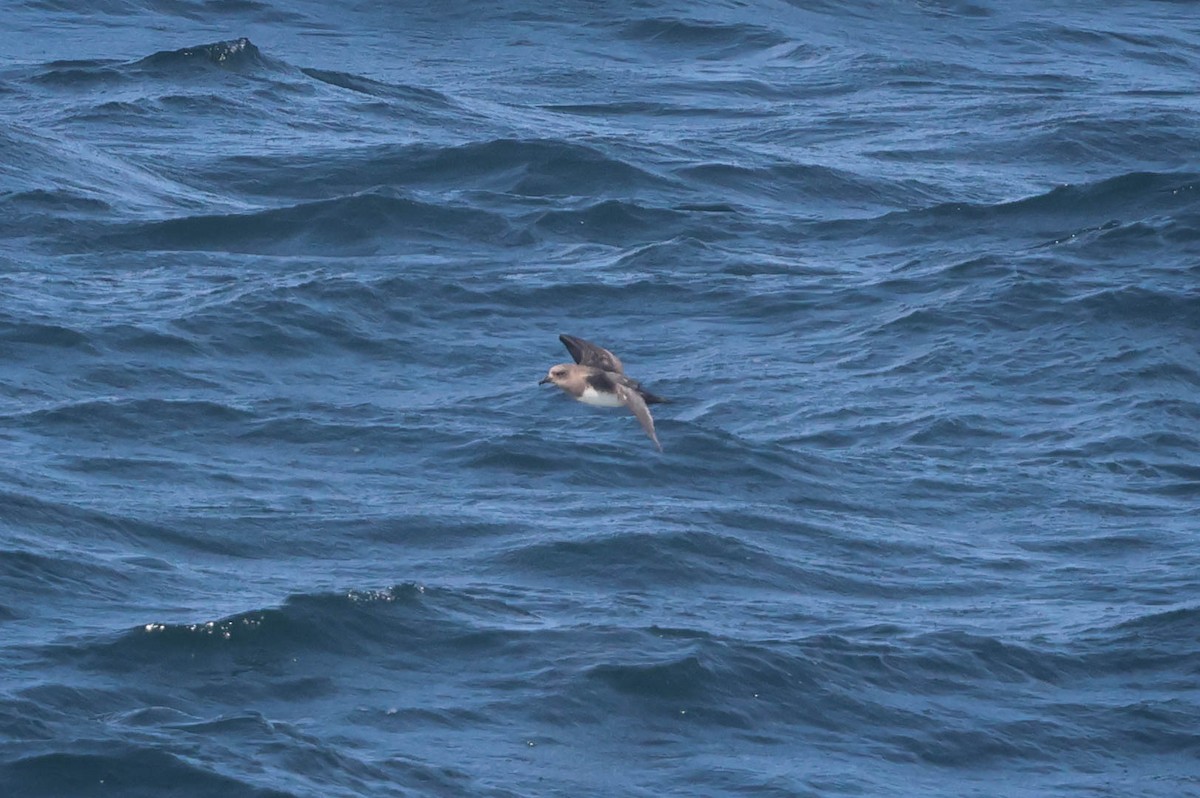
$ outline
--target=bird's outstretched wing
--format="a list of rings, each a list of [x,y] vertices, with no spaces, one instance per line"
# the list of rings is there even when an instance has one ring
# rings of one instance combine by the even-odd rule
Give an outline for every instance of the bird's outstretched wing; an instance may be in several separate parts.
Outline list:
[[[613,353],[586,340],[565,334],[560,334],[559,338],[570,353],[577,364],[594,367],[619,374],[623,373],[623,364]]]
[[[636,389],[617,382],[615,388],[618,398],[628,407],[638,420],[646,433],[652,440],[661,453],[662,447],[656,435],[653,420],[646,403]]]

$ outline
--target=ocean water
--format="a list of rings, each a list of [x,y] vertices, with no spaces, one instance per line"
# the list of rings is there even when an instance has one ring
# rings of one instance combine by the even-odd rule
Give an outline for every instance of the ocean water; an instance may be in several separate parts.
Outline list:
[[[1200,15],[1193,3],[948,0],[395,3],[244,0],[16,0],[5,5],[0,54],[0,796],[43,798],[106,796],[1200,796]],[[613,348],[632,375],[673,403],[655,406],[661,455],[628,413],[591,409],[536,381],[566,356],[559,332]]]

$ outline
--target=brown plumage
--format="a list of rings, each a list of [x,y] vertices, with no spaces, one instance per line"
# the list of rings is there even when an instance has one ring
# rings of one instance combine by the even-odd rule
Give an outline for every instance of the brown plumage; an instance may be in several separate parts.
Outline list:
[[[657,438],[652,417],[647,405],[669,401],[644,390],[638,382],[626,376],[621,361],[610,351],[585,340],[564,334],[559,337],[575,360],[575,364],[560,364],[553,366],[539,384],[551,383],[557,386],[577,400],[594,406],[609,407],[625,406],[631,411],[660,451],[662,447]]]

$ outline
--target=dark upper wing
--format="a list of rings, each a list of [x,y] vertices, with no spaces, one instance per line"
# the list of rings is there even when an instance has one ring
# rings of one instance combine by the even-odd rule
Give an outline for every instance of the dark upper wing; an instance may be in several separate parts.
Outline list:
[[[618,383],[616,387],[616,393],[621,400],[633,413],[648,436],[652,439],[658,450],[662,452],[662,447],[657,438],[652,417],[645,402],[634,388]]]
[[[613,372],[597,371],[595,373],[589,374],[584,378],[587,384],[599,391],[613,392],[617,383],[636,392],[646,404],[663,403],[669,403],[671,400],[658,396],[643,388],[638,381],[634,380],[626,375]]]
[[[599,368],[609,372],[623,373],[623,366],[620,360],[611,352],[588,341],[569,335],[561,334],[559,338],[570,353],[577,364]]]
[[[616,384],[611,377],[617,377],[623,384],[627,379],[622,380],[620,375],[612,374],[612,376],[607,372],[597,372],[584,377],[586,383],[598,391],[607,392],[615,392],[616,388]]]

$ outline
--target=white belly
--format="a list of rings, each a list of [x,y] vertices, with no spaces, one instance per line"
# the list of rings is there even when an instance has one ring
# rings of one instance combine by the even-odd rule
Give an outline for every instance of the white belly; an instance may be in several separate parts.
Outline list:
[[[578,397],[578,401],[594,406],[605,407],[619,407],[623,405],[620,399],[613,393],[607,393],[599,392],[590,386],[585,388],[581,395]]]

